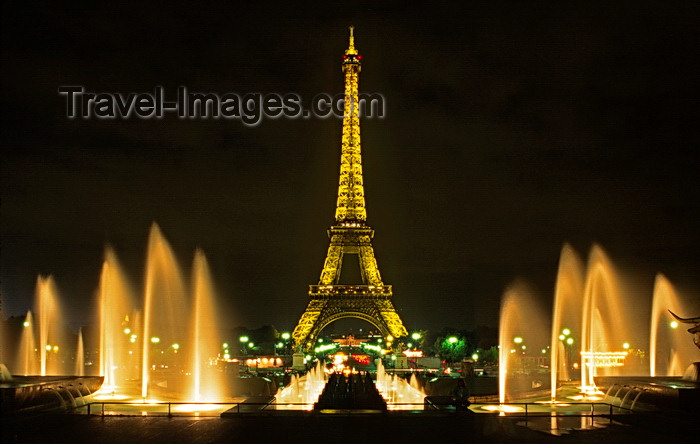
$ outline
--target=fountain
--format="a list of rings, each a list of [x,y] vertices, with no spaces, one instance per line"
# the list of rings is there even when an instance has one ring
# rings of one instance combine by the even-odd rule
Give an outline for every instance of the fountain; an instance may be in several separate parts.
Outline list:
[[[34,333],[34,324],[31,310],[29,310],[25,318],[22,331],[20,344],[16,360],[19,369],[18,373],[25,376],[37,374],[38,370],[36,363],[38,362],[37,357],[37,352]]]
[[[551,401],[556,400],[558,379],[570,380],[572,375],[570,374],[571,362],[571,349],[574,342],[573,335],[581,331],[581,318],[579,309],[582,303],[584,273],[582,261],[570,245],[565,244],[561,252],[555,288],[550,347],[550,369]],[[563,340],[558,337],[564,335]]]
[[[543,312],[535,303],[531,290],[522,282],[516,282],[505,291],[502,302],[501,309],[499,332],[499,400],[503,403],[513,398],[516,392],[523,392],[542,385],[538,375],[540,371],[539,358],[528,356],[528,349],[540,351],[547,345],[547,332],[543,327],[547,325]],[[517,381],[517,390],[508,387]],[[535,374],[534,380],[526,376]]]
[[[669,310],[675,313],[684,313],[692,311],[691,307],[686,306],[672,285],[662,273],[656,276],[653,294],[652,313],[650,329],[650,376],[682,376],[688,364],[693,361],[697,351],[687,339],[687,334],[672,317]]]
[[[414,374],[411,383],[407,382],[404,378],[387,373],[381,360],[378,360],[377,364],[376,381],[376,386],[379,392],[382,396],[389,404],[388,408],[392,410],[411,409],[422,408],[423,403],[426,396],[424,392],[420,390]]]
[[[696,352],[677,322],[673,321],[668,309],[684,312],[694,311],[684,303],[668,280],[662,275],[656,276],[652,305],[624,280],[600,246],[596,245],[592,247],[585,273],[583,263],[570,245],[563,245],[555,288],[549,350],[551,391],[549,402],[556,403],[559,382],[578,380],[576,372],[580,369],[580,395],[568,391],[563,395],[570,399],[592,401],[604,399],[607,391],[610,396],[617,394],[621,404],[637,405],[653,403],[654,396],[661,400],[658,404],[672,406],[685,405],[681,398],[689,399],[698,387],[681,383],[681,376]],[[528,302],[531,298],[519,283],[504,292],[501,312],[500,343],[499,395],[501,403],[515,399],[509,387],[518,371],[513,365],[513,355],[520,352],[516,346],[522,342],[526,334],[519,331],[527,323],[533,331],[528,336],[546,328],[547,323],[534,317],[539,311]],[[612,386],[625,389],[610,393]],[[679,390],[687,390],[685,395],[679,394]],[[651,380],[648,374],[658,377]]]
[[[17,374],[59,375],[62,382],[85,374],[86,345],[99,344],[96,350],[90,352],[99,362],[101,388],[90,379],[90,391],[96,399],[109,400],[163,398],[201,402],[231,400],[223,383],[223,373],[217,356],[221,342],[216,321],[215,292],[206,258],[202,250],[197,250],[193,260],[191,286],[185,284],[171,248],[157,225],[153,224],[150,231],[146,262],[142,311],[138,306],[134,290],[126,277],[112,248],[106,247],[97,293],[97,317],[99,321],[99,336],[83,338],[83,329],[78,331],[75,342],[65,340],[60,314],[58,293],[52,277],[38,277],[36,289],[36,305],[38,340],[34,330],[34,317],[31,311],[27,313],[16,359]],[[67,393],[61,405],[71,406],[73,393]],[[39,385],[48,381],[36,379]],[[12,408],[25,408],[19,404]]]
[[[62,319],[58,303],[56,286],[51,276],[45,277],[39,276],[37,280],[36,290],[37,312],[39,323],[39,342],[40,364],[40,376],[46,376],[47,374],[60,375],[64,374],[59,353],[63,354],[64,346],[65,342],[62,334],[60,320]]]
[[[288,407],[295,408],[294,404],[303,404],[302,409],[307,410],[311,410],[314,404],[318,399],[326,384],[328,378],[319,360],[316,366],[312,368],[304,375],[300,377],[293,375],[289,384],[284,388],[279,390],[276,396],[278,404],[293,404]],[[278,409],[285,407],[278,405]]]

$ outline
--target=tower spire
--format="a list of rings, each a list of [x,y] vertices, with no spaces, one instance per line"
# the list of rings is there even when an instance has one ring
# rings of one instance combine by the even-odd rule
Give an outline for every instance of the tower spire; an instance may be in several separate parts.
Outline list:
[[[354,33],[353,35],[354,27],[350,25],[349,29],[350,33],[349,38],[349,46],[347,50],[345,52],[346,55],[357,55],[357,51],[354,46]]]
[[[342,67],[345,77],[344,92],[345,96],[343,125],[341,162],[338,195],[335,219],[338,224],[345,222],[358,222],[365,223],[366,215],[362,170],[360,136],[358,91],[359,83],[359,73],[361,69],[360,56],[354,46],[353,26],[350,28],[349,46],[344,55]]]

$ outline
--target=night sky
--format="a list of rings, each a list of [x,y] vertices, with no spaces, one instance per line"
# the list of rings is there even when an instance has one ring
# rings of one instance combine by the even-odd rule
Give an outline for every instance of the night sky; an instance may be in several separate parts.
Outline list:
[[[340,156],[341,119],[266,119],[252,128],[228,119],[178,119],[173,113],[161,119],[68,119],[59,85],[79,85],[92,92],[150,92],[160,84],[172,96],[178,87],[214,93],[297,93],[307,101],[319,92],[342,93],[341,57],[347,45],[348,25],[355,25],[356,45],[363,57],[360,91],[380,93],[386,98],[386,118],[362,120],[362,143],[368,222],[376,231],[374,246],[383,280],[394,287],[394,302],[408,329],[496,325],[501,292],[518,277],[530,282],[545,305],[550,305],[560,249],[568,241],[585,257],[594,243],[600,243],[623,272],[645,291],[639,299],[648,303],[655,272],[662,271],[691,299],[700,295],[700,197],[698,107],[700,103],[700,9],[695,2],[585,2],[554,6],[547,2],[491,2],[444,9],[401,2],[386,6],[349,2],[328,4],[255,2],[204,7],[196,4],[96,2],[77,9],[32,2],[2,2],[2,149],[0,227],[2,317],[21,314],[31,307],[36,276],[52,273],[63,298],[67,321],[75,328],[90,323],[105,243],[112,245],[136,288],[142,287],[147,237],[152,222],[158,223],[188,275],[194,249],[201,246],[208,258],[228,325],[293,327],[307,304],[308,285],[317,283],[328,245],[326,229],[333,223]]]

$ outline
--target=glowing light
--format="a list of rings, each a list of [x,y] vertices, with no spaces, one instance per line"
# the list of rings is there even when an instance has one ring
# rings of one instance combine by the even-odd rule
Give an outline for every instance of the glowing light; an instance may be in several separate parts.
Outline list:
[[[674,329],[676,329],[679,325],[679,324],[676,320],[670,322],[670,327]],[[27,324],[26,322],[25,324]]]
[[[155,337],[151,337],[151,342],[155,344],[160,342],[160,339],[161,338],[153,336]]]
[[[566,328],[565,327],[562,331],[562,334],[566,336],[570,335],[571,333],[570,329]]]
[[[520,412],[524,411],[524,408],[516,406],[504,405],[485,405],[481,407],[484,410],[491,412],[512,413],[516,412]]]
[[[452,336],[448,338],[448,342],[453,344],[457,342],[458,340],[458,338],[454,336]]]
[[[172,343],[172,347],[174,350],[178,350],[180,346],[179,345],[178,343],[174,343],[173,345]]]
[[[513,341],[515,342],[513,343],[519,344],[523,342],[523,338],[518,336],[519,337],[514,337]]]
[[[225,343],[222,344],[222,346],[225,350],[226,349],[229,347],[229,344],[225,342]]]
[[[123,330],[124,334],[128,334],[127,335],[131,333],[131,332],[130,328],[126,328]]]
[[[626,342],[622,344],[622,347],[625,349],[629,349],[630,345],[628,342]]]
[[[285,333],[282,333],[281,337],[283,338],[281,339],[288,340],[290,337],[290,333],[286,332],[284,332]]]
[[[476,353],[473,353],[471,357],[474,361],[478,361],[479,357],[480,356]]]
[[[54,353],[58,352],[59,348],[58,346],[53,346],[53,351]]]
[[[624,366],[624,361],[627,355],[627,352],[582,352],[581,353],[584,363],[588,367],[596,367],[600,368],[607,367],[617,367]]]
[[[394,340],[392,339],[394,339],[392,335],[388,335],[386,339],[390,342]]]
[[[30,323],[28,321],[24,321],[23,326],[25,327],[29,327]]]
[[[52,349],[52,346],[47,344],[45,348],[48,352],[49,351]]]
[[[249,340],[248,336],[242,336],[239,338],[240,342],[245,343],[247,343]]]
[[[413,340],[417,341],[421,338],[421,334],[417,332],[416,332],[412,334],[411,337]]]
[[[565,338],[565,337],[562,333],[558,338],[563,341]]]
[[[572,345],[574,343],[574,339],[570,337],[568,338],[567,338],[566,342],[568,345]]]

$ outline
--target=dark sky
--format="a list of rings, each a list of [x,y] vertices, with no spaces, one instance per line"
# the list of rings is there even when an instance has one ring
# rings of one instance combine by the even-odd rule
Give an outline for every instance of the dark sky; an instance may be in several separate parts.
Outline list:
[[[362,145],[369,224],[376,230],[375,251],[385,283],[394,285],[394,302],[409,329],[496,325],[500,297],[505,287],[518,277],[533,283],[545,303],[551,299],[560,248],[568,241],[585,257],[594,242],[602,244],[615,263],[638,279],[650,294],[654,273],[661,271],[696,299],[700,290],[700,180],[698,173],[698,136],[700,9],[694,2],[585,2],[554,6],[547,2],[487,2],[452,9],[398,2],[387,6],[351,2],[327,4],[254,2],[207,7],[196,4],[97,2],[81,8],[6,1],[2,7],[2,54],[1,281],[3,317],[20,314],[30,308],[37,274],[54,275],[72,326],[89,323],[105,243],[112,244],[134,284],[141,287],[149,226],[156,221],[171,243],[183,268],[188,271],[196,246],[205,249],[230,325],[293,327],[306,306],[308,285],[317,283],[328,244],[325,230],[333,221],[338,176],[341,124],[340,119],[268,119],[251,128],[234,119],[182,120],[171,114],[161,119],[69,120],[58,86],[80,85],[93,92],[150,92],[159,84],[172,96],[178,87],[217,93],[296,93],[307,100],[319,92],[342,92],[341,56],[347,45],[347,25],[356,26],[356,45],[363,56],[360,91],[381,93],[386,99],[386,117],[362,121]]]

